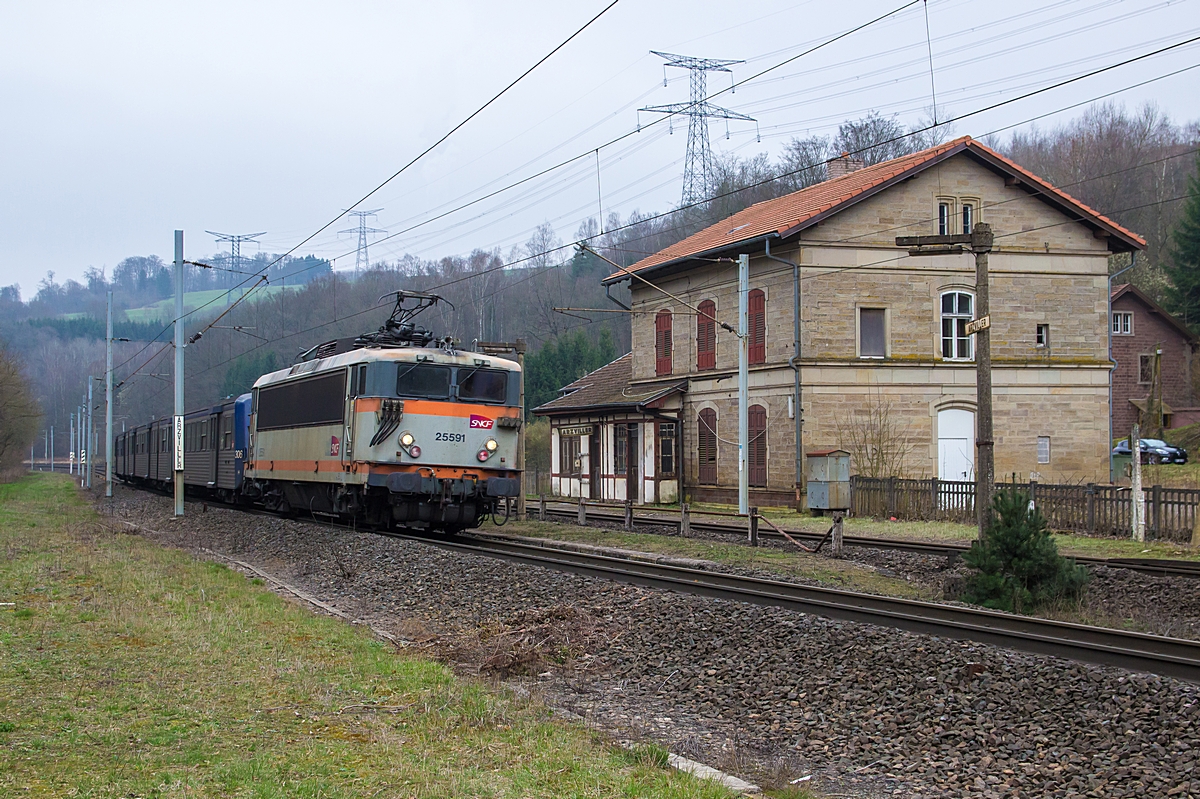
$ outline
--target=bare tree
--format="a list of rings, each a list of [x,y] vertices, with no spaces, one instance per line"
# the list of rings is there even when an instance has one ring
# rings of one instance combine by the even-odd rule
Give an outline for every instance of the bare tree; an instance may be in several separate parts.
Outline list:
[[[36,437],[41,413],[15,356],[0,347],[0,480],[9,479],[19,466],[23,455]]]
[[[848,415],[839,416],[836,425],[840,446],[850,452],[853,466],[859,475],[871,478],[899,477],[904,475],[905,465],[915,447],[915,443],[905,424],[903,416],[895,411],[892,402],[876,387],[869,394],[865,405],[856,409]]]

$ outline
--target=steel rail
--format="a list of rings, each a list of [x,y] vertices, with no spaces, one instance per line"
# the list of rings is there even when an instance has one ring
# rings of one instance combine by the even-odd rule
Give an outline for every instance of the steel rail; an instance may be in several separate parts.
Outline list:
[[[912,632],[995,645],[1013,649],[1169,676],[1200,683],[1200,642],[951,605],[880,596],[627,559],[607,555],[584,553],[498,539],[460,537],[449,539],[399,535],[451,551],[482,555],[566,572],[684,593],[777,607],[837,619],[903,629]]]
[[[1086,556],[1071,556],[1077,563],[1126,569],[1151,574],[1200,578],[1200,561],[1142,558],[1106,558]],[[959,556],[970,548],[968,544],[924,542],[895,539],[847,535],[842,539],[845,546],[893,550],[952,557]],[[747,532],[744,526],[720,522],[693,519],[689,522],[693,530],[717,534],[746,537]],[[633,524],[680,528],[680,521],[676,518],[634,515]],[[585,518],[618,524],[624,524],[624,514],[589,509]],[[561,519],[577,519],[576,507],[565,503],[565,507],[547,507],[546,514]],[[825,537],[823,533],[787,530],[788,535],[797,540],[805,542],[816,542]],[[760,526],[759,539],[785,542],[785,538],[777,532]]]

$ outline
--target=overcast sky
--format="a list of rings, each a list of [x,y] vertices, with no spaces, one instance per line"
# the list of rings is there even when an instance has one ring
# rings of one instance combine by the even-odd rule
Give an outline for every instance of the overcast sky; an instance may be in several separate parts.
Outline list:
[[[0,2],[0,285],[19,283],[27,300],[49,269],[60,283],[92,266],[109,269],[128,255],[171,255],[173,229],[182,228],[189,258],[221,251],[205,229],[233,233],[263,232],[262,251],[286,252],[388,177],[603,8],[608,2],[284,2]],[[641,113],[642,132],[604,148],[600,146],[637,128],[640,106],[687,100],[687,73],[668,68],[649,49],[747,62],[732,69],[743,80],[904,2],[620,0],[614,8],[480,116],[359,207],[382,209],[372,225],[398,235],[370,247],[371,260],[465,254],[475,248],[509,250],[547,220],[566,241],[602,201],[604,213],[664,210],[680,198],[687,123],[646,127],[656,115]],[[1117,0],[927,0],[938,105],[956,116],[1200,34],[1199,0],[1124,2]],[[777,154],[790,137],[833,133],[839,121],[876,109],[912,125],[932,104],[925,13],[920,4],[713,100],[756,118],[757,123],[711,121],[712,147],[721,152]],[[1191,45],[956,123],[954,133],[978,136],[1200,62],[1200,45]],[[1199,69],[1115,95],[1130,107],[1152,99],[1177,122],[1200,118]],[[546,167],[599,148],[599,198],[595,155],[407,234],[400,231]],[[337,258],[336,269],[353,268],[356,238],[336,233],[355,224],[344,219],[296,251]],[[1078,107],[1038,121],[1045,128],[1081,113]],[[709,73],[709,91],[729,86],[729,74]]]

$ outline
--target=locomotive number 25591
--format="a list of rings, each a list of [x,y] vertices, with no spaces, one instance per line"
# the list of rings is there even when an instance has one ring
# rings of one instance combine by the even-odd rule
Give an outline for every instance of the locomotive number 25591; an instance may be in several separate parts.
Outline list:
[[[435,441],[456,442],[465,442],[466,437],[465,434],[448,432],[435,432]]]

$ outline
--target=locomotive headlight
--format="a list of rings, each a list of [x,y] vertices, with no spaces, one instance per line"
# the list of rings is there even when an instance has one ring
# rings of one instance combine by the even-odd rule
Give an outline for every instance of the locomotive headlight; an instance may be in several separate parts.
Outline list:
[[[421,450],[419,446],[414,445],[409,449],[409,453],[411,457],[415,458],[419,458],[421,454]]]
[[[485,447],[488,452],[494,452],[498,448],[498,444],[496,440],[489,438],[485,443]]]
[[[399,443],[404,447],[407,448],[412,446],[415,440],[414,436],[410,432],[406,432],[402,433],[399,439]]]
[[[491,454],[485,449],[481,449],[477,454],[477,459],[481,462],[487,461]]]

